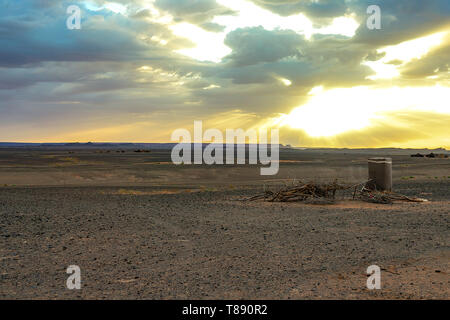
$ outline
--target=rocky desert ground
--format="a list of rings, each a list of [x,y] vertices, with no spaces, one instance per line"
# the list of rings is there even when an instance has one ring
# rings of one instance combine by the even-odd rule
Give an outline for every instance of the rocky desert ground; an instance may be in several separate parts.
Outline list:
[[[450,298],[449,257],[450,159],[411,158],[410,151],[382,153],[393,158],[394,190],[403,194],[430,199],[425,203],[410,203],[378,204],[342,199],[331,205],[292,203],[249,202],[239,200],[259,193],[265,188],[276,188],[294,180],[322,182],[337,181],[355,183],[367,180],[367,158],[380,155],[379,151],[313,150],[281,150],[280,173],[275,176],[259,176],[259,166],[240,165],[216,166],[175,166],[170,161],[170,151],[156,150],[147,153],[124,150],[44,148],[0,148],[0,299],[446,299]],[[366,268],[377,264],[381,269],[381,290],[368,290]],[[68,265],[78,265],[81,271],[81,290],[66,289]]]

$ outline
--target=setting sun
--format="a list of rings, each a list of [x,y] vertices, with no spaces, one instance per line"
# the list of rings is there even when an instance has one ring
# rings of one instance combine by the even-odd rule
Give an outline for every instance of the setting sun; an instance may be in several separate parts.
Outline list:
[[[450,115],[450,107],[448,103],[450,99],[450,93],[447,88],[439,86],[434,87],[378,88],[374,89],[367,87],[340,88],[321,91],[319,86],[311,90],[318,93],[312,95],[306,104],[296,108],[288,114],[280,117],[279,125],[303,130],[312,137],[328,137],[354,130],[361,130],[370,126],[372,121],[386,119],[386,114],[393,112],[432,112]]]

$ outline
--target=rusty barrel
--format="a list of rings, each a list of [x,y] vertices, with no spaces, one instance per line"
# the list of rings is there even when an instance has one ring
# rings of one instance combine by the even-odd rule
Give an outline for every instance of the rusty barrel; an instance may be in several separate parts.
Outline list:
[[[392,191],[392,158],[377,157],[368,159],[369,180],[371,180],[368,185],[370,187],[373,189],[387,191]]]

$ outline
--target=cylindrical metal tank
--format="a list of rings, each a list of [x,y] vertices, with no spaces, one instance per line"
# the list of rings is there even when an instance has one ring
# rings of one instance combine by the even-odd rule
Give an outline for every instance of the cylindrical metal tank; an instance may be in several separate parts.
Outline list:
[[[385,191],[392,191],[392,158],[375,157],[377,158],[372,158],[368,159],[369,180],[371,180],[368,185],[370,187],[374,189]]]

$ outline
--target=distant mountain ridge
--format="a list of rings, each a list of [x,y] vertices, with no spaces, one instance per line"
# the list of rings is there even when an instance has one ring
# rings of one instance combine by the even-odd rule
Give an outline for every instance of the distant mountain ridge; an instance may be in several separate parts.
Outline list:
[[[82,143],[78,142],[46,143],[33,143],[11,142],[0,142],[0,148],[55,148],[62,149],[67,148],[71,149],[73,148],[77,149],[84,148],[110,148],[114,149],[119,148],[125,149],[142,148],[167,150],[172,148],[178,143],[125,143],[103,142],[90,142]],[[440,152],[450,152],[444,148],[437,148],[433,149],[425,148],[349,148],[321,148],[299,147],[292,147],[288,144],[287,146],[280,144],[280,149],[291,150],[317,151],[328,152],[338,151],[345,152],[355,152],[355,153],[367,151],[376,152],[382,152],[389,153],[402,151],[413,152],[427,151]],[[203,145],[208,145],[208,143],[203,143]]]
[[[39,148],[39,147],[46,148],[52,147],[63,148],[123,148],[127,149],[132,148],[142,148],[165,149],[171,149],[177,143],[112,143],[102,143],[104,142],[96,143],[91,142],[83,143],[76,142],[66,143],[34,143],[0,142],[0,148],[24,148],[28,147]]]

